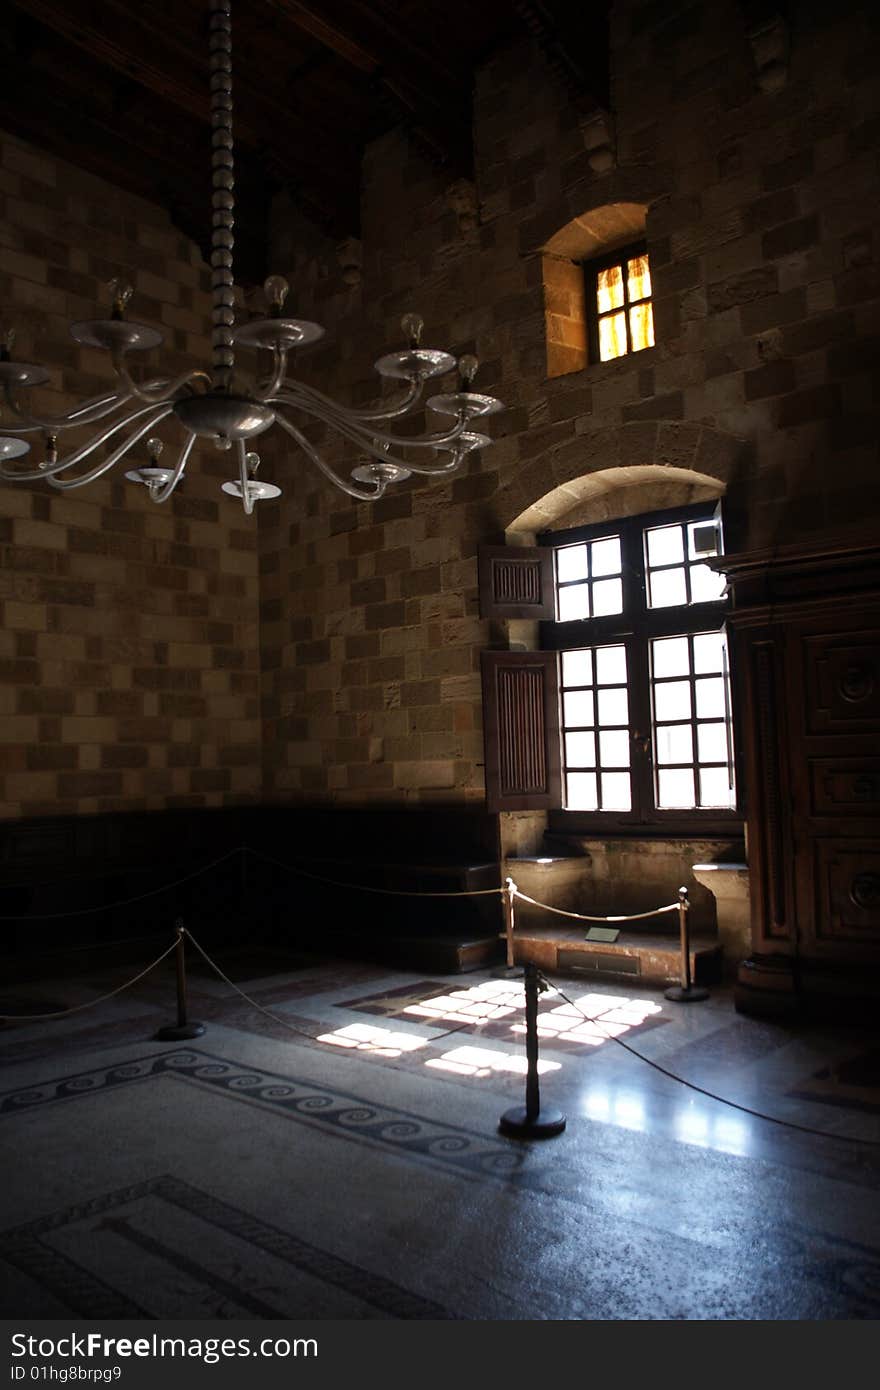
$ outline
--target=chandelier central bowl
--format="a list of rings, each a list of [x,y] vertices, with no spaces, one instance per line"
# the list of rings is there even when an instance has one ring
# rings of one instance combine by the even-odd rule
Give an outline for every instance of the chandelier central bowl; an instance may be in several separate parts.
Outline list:
[[[245,396],[236,396],[222,392],[215,391],[180,399],[174,403],[173,413],[186,429],[197,436],[230,440],[249,439],[267,430],[274,423],[276,416],[273,408]]]

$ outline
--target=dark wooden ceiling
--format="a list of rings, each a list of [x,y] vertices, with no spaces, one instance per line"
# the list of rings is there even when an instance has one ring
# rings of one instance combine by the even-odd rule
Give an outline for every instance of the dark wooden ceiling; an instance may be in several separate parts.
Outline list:
[[[241,279],[259,279],[264,266],[268,204],[273,192],[286,187],[308,218],[339,239],[358,232],[360,160],[365,143],[402,122],[426,156],[458,178],[471,172],[471,104],[474,66],[515,35],[532,34],[560,80],[585,104],[607,104],[607,0],[268,0],[237,0],[233,7],[237,196],[249,213],[238,220],[236,262]],[[8,0],[0,9],[0,126],[115,183],[166,205],[180,228],[204,245],[208,238],[210,157],[206,0]]]

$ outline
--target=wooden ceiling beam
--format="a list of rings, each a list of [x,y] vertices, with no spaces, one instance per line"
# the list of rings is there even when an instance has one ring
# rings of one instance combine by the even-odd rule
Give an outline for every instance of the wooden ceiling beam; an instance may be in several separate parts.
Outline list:
[[[210,116],[206,52],[196,53],[180,43],[163,40],[155,30],[147,28],[130,8],[104,0],[99,16],[75,0],[13,0],[18,9],[95,58],[207,126]],[[358,161],[352,146],[327,140],[326,133],[310,131],[309,142],[278,140],[278,133],[290,119],[290,110],[275,103],[259,88],[236,75],[235,86],[243,98],[236,111],[236,129],[242,143],[262,153],[270,151],[274,174],[296,187],[314,185],[328,196],[335,185],[346,180],[358,181]]]
[[[472,164],[472,142],[470,122],[471,85],[470,70],[454,69],[391,19],[385,21],[375,7],[352,0],[334,6],[334,20],[313,0],[268,0],[268,4],[299,30],[310,35],[351,66],[372,79],[385,92],[431,157],[464,173]]]

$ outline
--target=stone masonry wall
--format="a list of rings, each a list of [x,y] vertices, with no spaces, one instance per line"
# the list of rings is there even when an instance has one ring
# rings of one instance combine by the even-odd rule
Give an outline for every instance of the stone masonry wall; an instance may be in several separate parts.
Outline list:
[[[489,423],[497,442],[450,481],[400,484],[381,502],[350,504],[283,446],[271,460],[286,496],[261,516],[265,793],[271,799],[327,799],[341,802],[478,800],[483,796],[479,653],[499,636],[477,617],[476,554],[479,542],[497,542],[544,497],[593,476],[596,488],[575,487],[559,515],[580,498],[601,496],[602,516],[613,515],[613,481],[643,478],[651,508],[707,492],[729,492],[732,549],[862,526],[877,506],[878,85],[877,34],[870,6],[798,4],[787,82],[774,92],[762,92],[740,5],[720,4],[617,4],[613,12],[613,79],[618,162],[608,172],[593,173],[578,111],[526,40],[497,52],[477,74],[474,133],[480,224],[463,233],[444,195],[445,183],[396,132],[369,149],[363,178],[363,283],[356,290],[343,283],[329,246],[300,252],[297,310],[328,325],[327,343],[300,366],[327,390],[357,404],[377,399],[371,360],[400,341],[399,316],[411,308],[425,313],[427,344],[477,353],[483,363],[476,386],[501,397],[509,408]],[[548,378],[541,249],[573,218],[610,204],[643,205],[655,291],[656,346],[632,357]],[[327,443],[328,456],[347,474],[355,458]]]
[[[426,343],[481,357],[477,387],[502,397],[508,409],[489,423],[496,443],[452,478],[432,484],[410,479],[376,504],[352,502],[325,482],[277,430],[261,441],[265,473],[282,484],[285,496],[250,521],[218,491],[229,459],[210,450],[194,456],[185,488],[163,509],[118,478],[63,496],[41,484],[0,487],[3,816],[249,801],[480,802],[483,792],[479,651],[505,637],[478,618],[476,548],[595,504],[612,516],[616,481],[628,483],[627,513],[642,485],[652,508],[704,491],[728,491],[736,548],[864,527],[877,508],[878,40],[870,5],[798,3],[786,82],[763,92],[739,4],[716,4],[616,4],[612,16],[615,164],[596,174],[578,109],[527,38],[496,52],[476,74],[474,142],[479,220],[474,227],[446,193],[448,182],[397,130],[369,147],[363,173],[363,279],[344,274],[332,246],[278,203],[275,269],[292,272],[294,311],[327,325],[327,338],[295,368],[326,391],[359,405],[378,399],[372,360],[401,341],[399,316],[414,308],[426,315]],[[131,315],[164,326],[167,347],[148,361],[178,370],[207,356],[208,304],[200,255],[160,210],[10,138],[0,153],[0,301],[18,328],[20,354],[51,367],[54,387],[37,397],[48,408],[98,390],[110,378],[104,355],[75,347],[67,322],[105,312],[104,282],[122,269],[138,286]],[[611,205],[643,206],[655,288],[656,346],[631,358],[548,376],[542,249],[573,219]],[[311,435],[345,476],[357,458],[316,430]]]
[[[226,456],[197,449],[188,466],[188,479],[167,505],[154,506],[144,489],[123,481],[121,469],[82,490],[61,495],[44,483],[0,484],[0,815],[5,818],[221,804],[257,800],[260,787],[260,746],[256,528],[219,489],[219,479],[232,473]],[[33,394],[36,409],[54,411],[98,392],[113,379],[105,353],[77,346],[68,335],[69,321],[108,316],[107,280],[120,273],[137,287],[128,315],[162,328],[165,347],[144,355],[154,374],[203,364],[211,348],[204,331],[210,322],[206,274],[198,250],[175,230],[165,212],[6,135],[0,142],[0,323],[17,328],[16,357],[46,365],[52,385]],[[169,449],[176,432],[163,426],[156,430]],[[128,467],[148,462],[141,444]],[[43,457],[38,437],[31,458]],[[0,426],[13,420],[2,407]]]

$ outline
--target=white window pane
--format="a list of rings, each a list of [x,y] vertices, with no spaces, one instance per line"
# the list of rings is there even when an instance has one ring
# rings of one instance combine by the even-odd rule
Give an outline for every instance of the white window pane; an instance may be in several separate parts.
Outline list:
[[[690,724],[656,726],[657,764],[693,763],[693,744]]]
[[[720,677],[716,678],[710,677],[696,680],[696,713],[699,718],[723,717],[726,713],[725,701],[724,680]]]
[[[685,573],[683,568],[659,571],[650,574],[650,607],[655,608],[685,605],[687,601],[687,594],[685,580]]]
[[[602,800],[602,810],[627,811],[631,810],[631,792],[630,777],[628,773],[602,773],[601,778]]]
[[[621,574],[621,564],[620,541],[618,537],[610,537],[592,543],[591,552],[591,573],[594,578],[603,576]]]
[[[627,679],[626,650],[623,645],[597,648],[595,652],[597,680],[598,685],[625,684]]]
[[[601,732],[599,741],[600,745],[600,761],[603,767],[629,767],[630,743],[629,731],[624,730],[619,731]]]
[[[687,637],[674,637],[652,641],[653,673],[656,678],[670,677],[689,674],[690,662]]]
[[[564,724],[566,728],[585,726],[592,726],[594,722],[594,697],[591,691],[564,692],[563,698]]]
[[[673,564],[684,559],[683,538],[681,525],[662,527],[647,530],[648,561],[650,567]]]
[[[691,558],[695,559],[708,555],[716,555],[720,553],[720,529],[717,523],[705,520],[691,523],[687,526],[688,536],[688,550]],[[698,538],[700,546],[696,544]]]
[[[595,737],[593,733],[567,733],[565,737],[566,767],[591,768],[596,767],[595,742]]]
[[[691,694],[689,682],[683,681],[672,681],[674,682],[656,684],[654,688],[654,696],[655,718],[659,721],[673,721],[691,718]]]
[[[710,763],[727,762],[728,752],[727,732],[724,724],[718,723],[698,724],[698,753],[700,762]]]
[[[597,779],[595,773],[578,773],[567,774],[567,808],[575,810],[598,810],[597,789]]]
[[[589,600],[589,583],[584,583],[558,589],[559,601],[559,621],[573,621],[590,617]]]
[[[598,581],[593,584],[592,591],[593,613],[598,616],[621,613],[623,610],[622,583],[619,578]]]
[[[663,809],[684,808],[691,808],[695,805],[694,794],[694,778],[693,771],[689,769],[672,769],[658,771],[658,806]]]
[[[627,691],[620,689],[603,689],[598,692],[598,704],[599,724],[603,726],[624,725],[628,724],[628,706]]]
[[[569,686],[592,685],[592,654],[589,649],[563,652],[562,660],[563,686]]]
[[[701,770],[699,775],[700,785],[700,806],[732,808],[735,804],[734,790],[729,786],[727,769],[713,768]]]
[[[697,564],[690,567],[692,602],[706,602],[716,600],[723,596],[726,581],[724,576],[713,571],[707,566],[703,564]]]
[[[559,581],[570,581],[588,578],[587,545],[583,543],[560,548],[557,552],[557,576]]]
[[[697,634],[693,639],[694,645],[694,669],[697,674],[720,674],[724,671],[723,656],[725,643],[724,633],[720,632]]]

